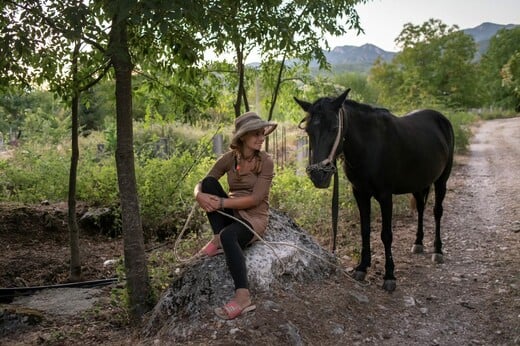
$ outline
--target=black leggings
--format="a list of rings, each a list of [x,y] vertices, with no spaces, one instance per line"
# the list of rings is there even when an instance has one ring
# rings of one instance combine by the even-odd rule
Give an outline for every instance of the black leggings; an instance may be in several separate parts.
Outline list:
[[[247,270],[244,254],[242,250],[246,247],[255,235],[245,226],[239,222],[215,211],[207,213],[208,219],[214,234],[220,234],[220,239],[225,256],[227,265],[235,285],[235,289],[243,288],[248,289]],[[201,191],[205,193],[216,195],[224,198],[228,197],[218,180],[212,177],[205,177],[201,183]],[[233,216],[233,209],[224,209],[223,212]],[[246,221],[242,219],[250,228],[252,226]]]

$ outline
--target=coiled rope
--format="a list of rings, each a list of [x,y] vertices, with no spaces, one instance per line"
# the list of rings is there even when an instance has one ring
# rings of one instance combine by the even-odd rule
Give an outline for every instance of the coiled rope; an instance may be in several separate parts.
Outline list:
[[[357,281],[344,269],[335,263],[332,262],[322,256],[317,255],[310,251],[288,242],[279,242],[267,241],[256,232],[247,224],[242,220],[217,209],[217,212],[230,218],[242,224],[257,237],[261,244],[266,245],[273,253],[282,265],[282,270],[285,270],[285,264],[276,252],[273,246],[289,246],[320,260],[338,269],[351,280],[357,284],[363,286],[368,286],[370,283],[367,279],[365,283]],[[181,258],[178,253],[177,249],[191,219],[192,218],[197,206],[197,202],[194,203],[182,229],[175,240],[173,252],[175,257],[179,262],[184,263],[190,262],[201,257],[198,253],[188,258]]]

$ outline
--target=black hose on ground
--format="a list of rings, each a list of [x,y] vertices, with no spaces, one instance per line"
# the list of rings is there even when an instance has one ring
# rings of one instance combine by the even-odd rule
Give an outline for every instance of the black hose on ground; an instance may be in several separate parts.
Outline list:
[[[0,303],[11,303],[15,297],[32,295],[38,291],[46,289],[61,288],[89,288],[103,286],[111,284],[117,282],[119,278],[113,277],[115,278],[110,278],[97,280],[77,282],[61,284],[49,285],[42,286],[22,287],[4,288],[0,288]]]

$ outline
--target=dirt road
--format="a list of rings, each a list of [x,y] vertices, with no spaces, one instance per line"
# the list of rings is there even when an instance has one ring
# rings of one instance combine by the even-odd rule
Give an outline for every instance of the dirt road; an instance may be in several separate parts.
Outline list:
[[[485,122],[476,130],[468,155],[458,158],[458,164],[449,183],[450,190],[445,206],[444,233],[445,263],[439,267],[422,262],[415,263],[413,273],[402,272],[407,276],[407,296],[414,297],[417,306],[425,309],[423,319],[415,318],[404,323],[411,344],[456,345],[520,345],[520,118]],[[403,327],[402,323],[396,323],[395,328]],[[418,279],[417,285],[411,282]]]

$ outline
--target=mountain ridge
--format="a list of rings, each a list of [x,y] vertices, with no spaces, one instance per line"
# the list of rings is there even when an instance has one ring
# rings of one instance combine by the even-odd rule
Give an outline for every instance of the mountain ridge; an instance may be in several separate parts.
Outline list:
[[[368,71],[375,61],[380,58],[384,61],[390,62],[398,52],[385,51],[384,49],[370,43],[367,43],[361,46],[346,45],[334,47],[331,51],[324,51],[325,56],[330,65],[337,68],[342,67],[352,70],[363,71]],[[460,29],[465,33],[473,37],[477,45],[477,50],[475,58],[478,59],[483,55],[489,46],[490,39],[501,29],[511,29],[520,25],[517,24],[498,24],[490,22],[485,22],[473,28]],[[317,67],[317,63],[313,60],[310,67]]]

